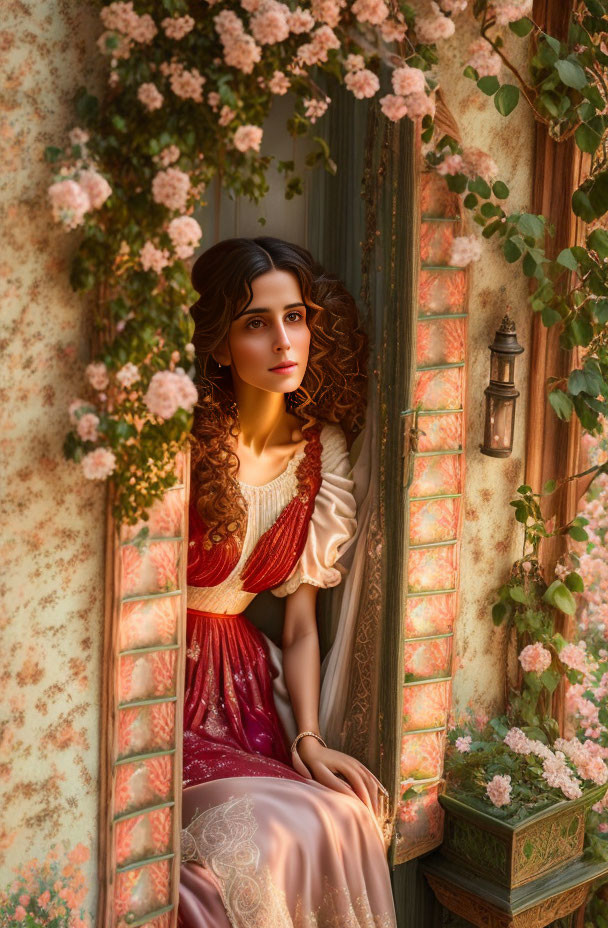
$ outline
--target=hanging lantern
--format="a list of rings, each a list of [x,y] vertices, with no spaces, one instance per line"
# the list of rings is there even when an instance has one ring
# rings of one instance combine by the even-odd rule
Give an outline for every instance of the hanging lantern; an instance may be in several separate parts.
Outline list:
[[[481,452],[487,455],[497,457],[508,457],[512,451],[516,402],[519,392],[514,385],[514,374],[515,358],[525,350],[517,341],[514,322],[505,314],[493,342],[489,347],[491,352],[490,379],[489,386],[485,389],[486,407],[484,441],[480,448]]]

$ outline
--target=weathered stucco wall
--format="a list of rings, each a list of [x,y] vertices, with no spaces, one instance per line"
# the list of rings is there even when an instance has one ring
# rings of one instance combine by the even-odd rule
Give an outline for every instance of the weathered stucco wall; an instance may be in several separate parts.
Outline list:
[[[530,310],[527,303],[528,285],[519,265],[508,265],[493,240],[484,247],[482,260],[472,265],[469,310],[465,506],[461,555],[460,606],[455,635],[457,669],[454,680],[454,709],[461,713],[469,703],[477,710],[494,714],[502,705],[505,655],[502,629],[494,629],[490,614],[494,591],[506,578],[511,564],[520,554],[522,535],[509,503],[524,478],[527,376],[530,359]],[[460,128],[463,145],[481,148],[492,156],[499,166],[499,175],[512,191],[506,207],[512,212],[529,210],[531,200],[534,135],[533,121],[522,101],[507,119],[498,114],[492,99],[482,94],[473,82],[462,77],[469,43],[477,36],[472,18],[468,13],[459,15],[455,37],[442,44],[440,79],[448,105]],[[516,384],[521,393],[517,406],[513,454],[508,459],[496,459],[480,454],[479,446],[483,439],[484,417],[484,392],[489,376],[489,346],[506,310],[516,323],[518,339],[527,351],[516,362]],[[506,31],[507,47],[517,64],[525,70],[526,44]]]
[[[83,300],[69,288],[68,271],[77,233],[66,234],[52,223],[46,195],[51,173],[42,159],[45,145],[64,143],[67,131],[74,125],[72,97],[79,84],[95,85],[97,15],[95,8],[65,0],[2,2],[0,42],[5,91],[2,126],[2,218],[5,235],[0,261],[2,313],[1,435],[3,492],[1,556],[3,597],[0,616],[1,745],[0,890],[13,878],[12,868],[36,857],[43,861],[52,841],[68,841],[66,853],[80,843],[90,850],[90,861],[82,848],[73,861],[82,865],[90,890],[88,906],[94,907],[94,867],[97,837],[100,648],[103,608],[104,489],[82,478],[79,468],[63,458],[62,443],[68,425],[67,406],[81,387],[89,337]]]
[[[3,646],[0,655],[2,694],[0,783],[3,814],[0,830],[0,889],[12,879],[12,868],[35,856],[43,860],[52,840],[85,845],[92,855],[84,870],[91,888],[87,907],[94,909],[94,866],[97,838],[97,795],[100,669],[103,608],[104,490],[82,478],[78,469],[63,459],[62,444],[67,424],[67,405],[79,389],[88,357],[89,334],[84,303],[69,287],[68,271],[77,233],[67,234],[52,224],[45,197],[50,174],[41,156],[45,145],[62,143],[73,122],[72,95],[81,82],[94,88],[101,62],[94,45],[98,32],[96,8],[60,0],[3,2],[0,38],[7,91],[2,134],[2,212],[7,235],[0,260],[2,303],[2,447],[5,482],[2,541],[3,601],[0,613]],[[518,554],[521,538],[508,503],[523,478],[527,353],[518,364],[519,400],[513,457],[493,460],[478,452],[483,430],[483,391],[488,379],[488,344],[508,307],[516,322],[520,342],[529,348],[529,315],[526,280],[490,245],[473,269],[470,302],[465,518],[462,552],[460,614],[456,632],[457,670],[454,687],[455,707],[460,712],[468,703],[491,712],[500,707],[503,676],[502,633],[494,629],[489,615],[493,592]],[[522,105],[506,121],[495,110],[492,102],[461,76],[467,44],[475,35],[472,23],[461,16],[456,37],[443,45],[442,82],[448,104],[459,123],[464,143],[490,151],[511,189],[512,209],[530,206],[533,123]],[[247,207],[248,233],[278,233],[253,221],[265,211]]]

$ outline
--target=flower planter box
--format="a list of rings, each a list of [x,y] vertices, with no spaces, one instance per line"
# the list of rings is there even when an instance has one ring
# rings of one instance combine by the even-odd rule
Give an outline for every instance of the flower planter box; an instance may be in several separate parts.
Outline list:
[[[604,785],[587,790],[578,800],[564,800],[512,826],[447,795],[440,796],[439,800],[446,812],[442,854],[476,875],[509,888],[518,887],[553,872],[582,855],[586,815],[589,808],[602,798],[608,787]]]

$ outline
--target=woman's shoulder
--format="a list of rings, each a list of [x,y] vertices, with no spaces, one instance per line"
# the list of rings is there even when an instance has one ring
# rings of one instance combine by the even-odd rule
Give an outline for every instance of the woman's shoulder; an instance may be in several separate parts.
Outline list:
[[[342,471],[350,466],[346,436],[343,429],[338,423],[322,422],[320,426],[319,436],[321,445],[321,471],[330,472]]]

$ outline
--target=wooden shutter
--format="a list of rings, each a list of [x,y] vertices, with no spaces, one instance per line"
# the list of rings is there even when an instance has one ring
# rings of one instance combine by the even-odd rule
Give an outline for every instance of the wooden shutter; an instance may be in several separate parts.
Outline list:
[[[403,689],[400,779],[403,786],[412,786],[417,794],[397,807],[395,862],[405,862],[441,844],[444,818],[437,797],[441,790],[446,730],[451,701],[452,653],[454,625],[458,608],[459,556],[463,508],[466,382],[467,300],[467,271],[449,265],[453,236],[463,233],[459,199],[448,190],[445,180],[436,174],[421,174],[420,260],[414,398],[404,417],[409,462],[407,512],[408,533],[407,582],[404,594]]]
[[[182,454],[176,463],[179,480],[151,509],[148,521],[118,529],[108,506],[106,574],[106,616],[102,702],[100,864],[99,928],[134,928],[145,925],[154,928],[172,928],[176,925],[179,881],[179,835],[181,824],[182,758],[182,719],[186,602],[186,555],[189,454]]]

